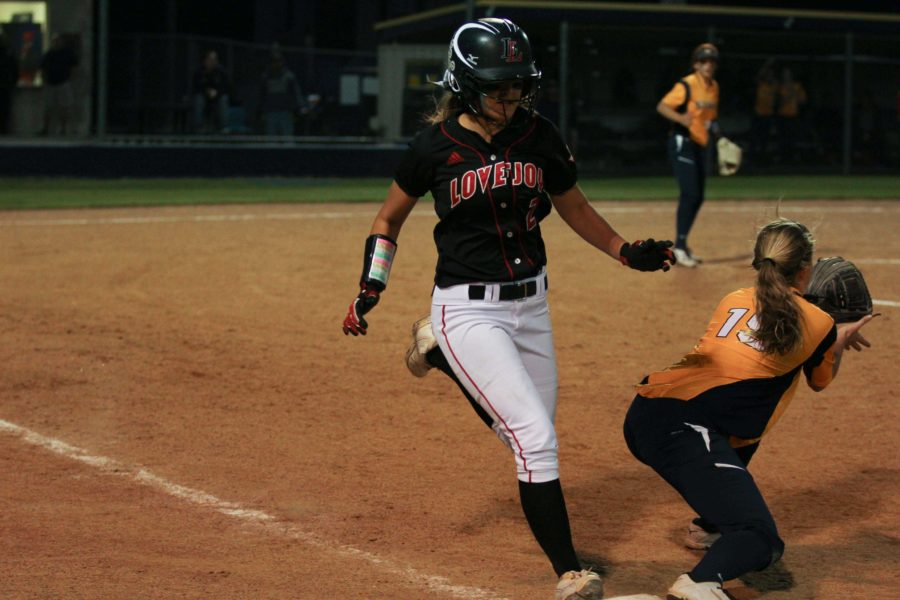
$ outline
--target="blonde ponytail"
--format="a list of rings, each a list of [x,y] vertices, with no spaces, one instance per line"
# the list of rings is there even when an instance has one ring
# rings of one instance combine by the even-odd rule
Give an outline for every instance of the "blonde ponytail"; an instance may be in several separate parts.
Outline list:
[[[464,111],[464,106],[457,96],[447,90],[437,102],[433,111],[425,114],[423,118],[424,122],[430,125],[434,125],[442,122],[454,115]]]
[[[757,271],[756,294],[756,318],[758,325],[752,335],[759,343],[765,353],[784,355],[796,349],[802,342],[802,331],[801,314],[791,287],[796,285],[798,276],[803,268],[811,265],[814,242],[812,234],[802,224],[783,218],[779,218],[763,227],[759,232],[754,250],[753,266]]]

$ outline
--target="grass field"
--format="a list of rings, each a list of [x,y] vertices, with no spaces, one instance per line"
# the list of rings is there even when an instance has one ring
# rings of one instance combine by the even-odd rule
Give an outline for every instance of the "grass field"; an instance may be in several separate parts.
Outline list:
[[[141,206],[230,204],[349,202],[377,202],[382,200],[390,182],[388,178],[366,179],[271,179],[129,179],[107,180],[73,179],[0,179],[0,210]],[[710,200],[732,199],[791,200],[829,199],[900,199],[900,176],[739,176],[709,178],[706,197]],[[579,183],[591,200],[672,200],[678,195],[674,177],[644,177],[635,178],[585,179]]]

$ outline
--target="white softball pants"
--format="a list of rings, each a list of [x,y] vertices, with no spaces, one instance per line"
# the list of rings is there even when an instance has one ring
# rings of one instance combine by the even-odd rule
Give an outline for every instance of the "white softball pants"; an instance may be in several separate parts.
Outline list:
[[[454,372],[471,395],[493,417],[495,433],[514,452],[518,479],[524,482],[546,482],[559,478],[558,445],[554,424],[557,400],[557,370],[551,325],[543,274],[534,280],[538,282],[536,295],[519,300],[503,301],[498,300],[500,284],[487,284],[484,300],[469,300],[468,284],[434,289],[432,300],[432,326],[440,347]]]

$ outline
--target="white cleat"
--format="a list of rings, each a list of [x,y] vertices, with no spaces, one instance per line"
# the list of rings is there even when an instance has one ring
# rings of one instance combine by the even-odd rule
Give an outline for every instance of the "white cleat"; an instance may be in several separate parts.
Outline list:
[[[693,268],[697,267],[699,265],[699,261],[692,257],[686,250],[678,248],[672,249],[676,259],[676,264],[684,267]]]
[[[560,578],[556,588],[555,600],[599,600],[603,598],[603,582],[598,574],[590,570],[582,570],[580,571],[570,571],[563,574]]]
[[[667,600],[733,600],[733,597],[726,593],[719,582],[695,582],[686,574],[681,574],[668,590]]]

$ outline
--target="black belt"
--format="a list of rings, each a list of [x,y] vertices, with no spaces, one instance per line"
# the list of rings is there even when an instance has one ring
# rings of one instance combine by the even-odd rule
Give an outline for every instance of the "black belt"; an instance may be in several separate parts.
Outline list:
[[[512,300],[517,300],[533,296],[538,293],[538,280],[533,280],[523,283],[500,284],[499,296],[499,300],[503,301]],[[470,285],[468,289],[468,295],[470,300],[483,300],[486,295],[486,286],[482,285]],[[547,277],[544,274],[543,279],[545,292],[548,288]]]

